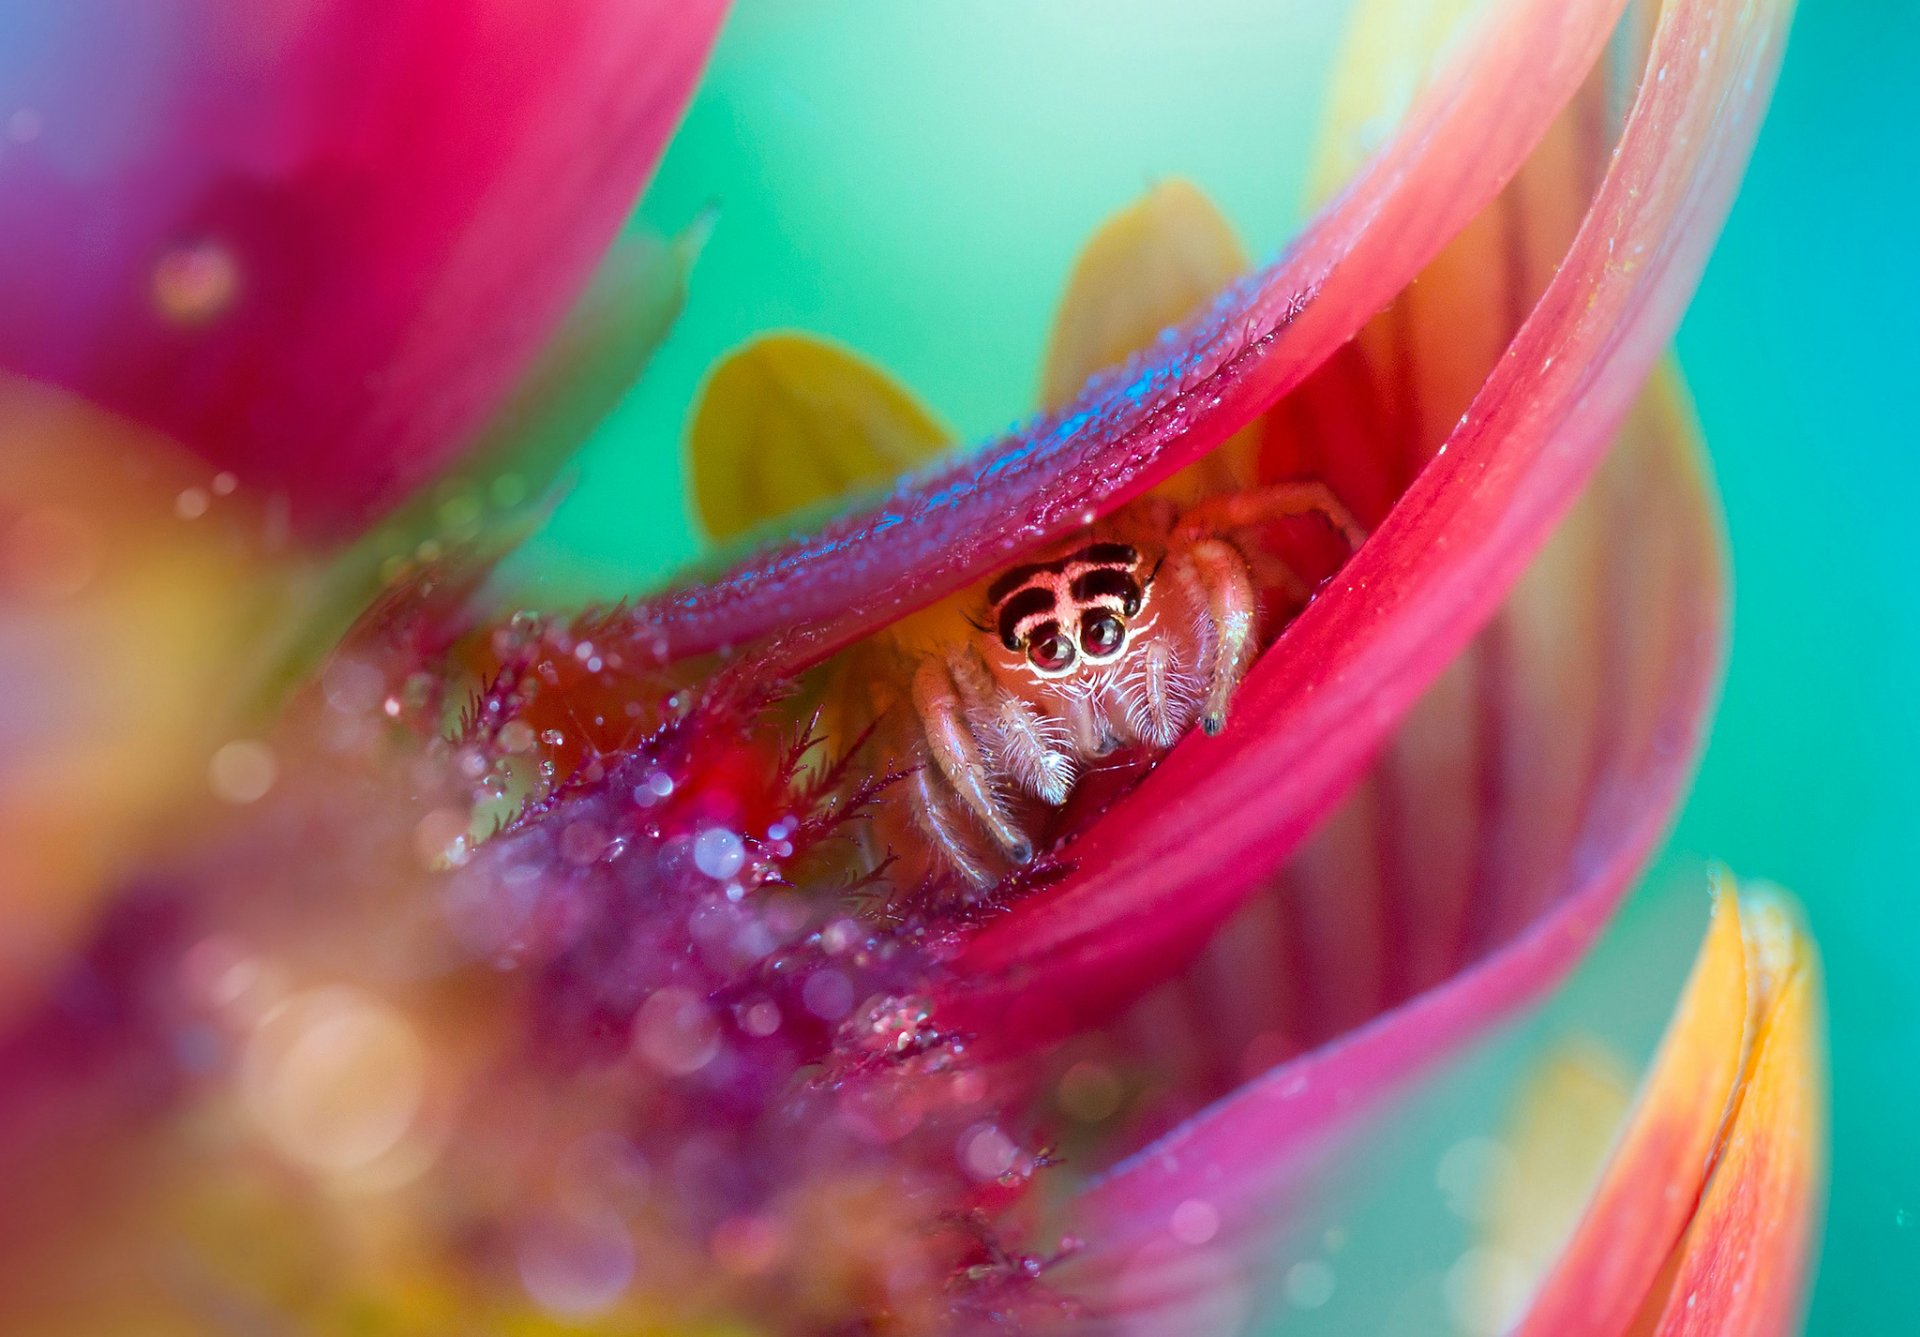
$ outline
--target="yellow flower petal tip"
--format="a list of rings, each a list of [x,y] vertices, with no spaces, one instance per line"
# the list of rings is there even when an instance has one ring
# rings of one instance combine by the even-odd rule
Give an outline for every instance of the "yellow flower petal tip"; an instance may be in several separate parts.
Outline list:
[[[1737,892],[1724,874],[1716,883],[1713,919],[1683,996],[1634,1109],[1587,1208],[1516,1332],[1561,1337],[1626,1334],[1783,1334],[1796,1330],[1824,1184],[1826,1083],[1817,953],[1788,898],[1768,888]]]
[[[1310,199],[1326,199],[1342,186],[1380,144],[1432,76],[1438,61],[1469,17],[1486,8],[1482,0],[1359,0],[1349,20],[1346,39],[1330,85],[1327,113],[1309,187]]]
[[[943,451],[953,437],[908,389],[859,354],[826,339],[795,331],[760,336],[725,357],[712,369],[692,412],[687,440],[687,456],[698,519],[710,538],[722,542],[885,484]]]
[[[1057,408],[1071,400],[1091,376],[1126,359],[1152,342],[1163,329],[1179,323],[1248,269],[1248,258],[1233,228],[1213,202],[1191,182],[1175,178],[1157,184],[1138,200],[1109,217],[1096,231],[1078,256],[1056,315],[1043,372],[1040,396],[1044,408]]]

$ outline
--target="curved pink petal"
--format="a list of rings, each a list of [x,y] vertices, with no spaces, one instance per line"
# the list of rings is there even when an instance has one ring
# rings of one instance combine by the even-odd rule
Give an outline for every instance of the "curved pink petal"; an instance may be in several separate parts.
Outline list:
[[[1025,1044],[1082,1024],[1179,966],[1232,909],[1279,866],[1354,781],[1392,727],[1488,617],[1604,453],[1678,318],[1743,167],[1785,31],[1786,5],[1735,13],[1702,0],[1674,0],[1665,9],[1618,152],[1565,261],[1455,430],[1366,544],[1253,669],[1235,701],[1235,724],[1218,740],[1189,739],[1073,845],[1074,875],[990,925],[963,949],[938,1011],[947,1026]],[[1665,806],[1642,811],[1635,791],[1594,790],[1581,811],[1602,821],[1590,860],[1610,867],[1641,825],[1657,826]]]
[[[1314,887],[1282,883],[1234,922],[1196,967],[1167,988],[1209,1022],[1177,1028],[1192,1062],[1242,1068],[1277,1044],[1310,1051],[1250,1081],[1112,1171],[1072,1205],[1069,1227],[1087,1246],[1057,1277],[1068,1291],[1134,1309],[1185,1301],[1189,1276],[1230,1274],[1264,1238],[1261,1230],[1298,1180],[1363,1111],[1409,1076],[1550,984],[1580,957],[1658,837],[1686,779],[1721,662],[1722,583],[1716,514],[1682,418],[1664,412],[1656,390],[1570,519],[1522,582],[1522,589],[1477,645],[1479,652],[1552,626],[1561,613],[1553,601],[1593,600],[1595,656],[1564,656],[1556,665],[1559,680],[1594,684],[1584,715],[1607,726],[1600,747],[1553,749],[1554,725],[1516,709],[1538,685],[1497,678],[1482,690],[1509,718],[1484,745],[1512,759],[1534,752],[1536,765],[1502,763],[1506,781],[1529,774],[1550,789],[1569,776],[1584,797],[1569,828],[1557,824],[1547,867],[1531,849],[1519,861],[1534,870],[1549,909],[1505,945],[1466,967],[1451,954],[1435,966],[1452,977],[1336,1039],[1347,1013],[1324,1004],[1355,984],[1311,924],[1293,923],[1295,951],[1273,925],[1315,894],[1326,914],[1350,913],[1349,934],[1366,935],[1365,917],[1337,893],[1388,883],[1387,901],[1404,913],[1419,894],[1419,879],[1394,879],[1391,845],[1375,841],[1359,854],[1346,847],[1338,818],[1320,838],[1342,846],[1349,883]],[[1504,829],[1540,810],[1535,790],[1507,783],[1475,824],[1474,855],[1495,881],[1516,870]],[[1175,1212],[1196,1199],[1219,1223],[1207,1249],[1183,1248],[1171,1232]],[[1144,1040],[1136,1017],[1125,1042],[1136,1051]],[[1578,734],[1587,720],[1568,715],[1559,722]],[[1362,802],[1344,820],[1366,825]],[[1593,543],[1594,533],[1618,535],[1618,542]]]
[[[471,4],[461,0],[116,0],[92,5],[29,4],[0,19],[0,105],[9,109],[0,169],[0,366],[62,385],[179,440],[243,481],[289,494],[295,520],[311,532],[349,529],[445,463],[501,399],[584,286],[670,134],[718,25],[725,0],[598,0],[576,4]]]
[[[717,581],[664,594],[634,611],[634,636],[654,651],[676,656],[790,632],[784,654],[795,663],[820,656],[968,582],[1014,553],[1078,528],[1089,512],[1106,513],[1215,447],[1301,381],[1394,296],[1511,178],[1599,54],[1625,0],[1510,0],[1407,118],[1398,136],[1280,259],[1222,296],[1208,312],[1139,358],[1094,381],[1066,408],[971,456],[908,482],[881,504],[845,517],[812,537],[768,550]]]

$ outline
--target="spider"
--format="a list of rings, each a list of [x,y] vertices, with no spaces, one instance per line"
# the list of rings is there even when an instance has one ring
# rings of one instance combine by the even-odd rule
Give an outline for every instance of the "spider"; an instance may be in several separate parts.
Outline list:
[[[1341,502],[1321,483],[1298,480],[1207,497],[1185,508],[1154,494],[1126,506],[1093,532],[996,575],[973,599],[972,633],[922,654],[911,680],[911,709],[930,761],[913,773],[913,805],[921,827],[956,870],[978,885],[996,880],[977,833],[984,833],[1001,859],[1020,865],[1032,860],[1035,846],[1010,805],[1021,794],[1056,808],[1065,804],[1088,763],[1133,744],[1164,751],[1197,724],[1210,737],[1225,728],[1230,700],[1259,647],[1259,590],[1253,563],[1235,536],[1287,517],[1319,515],[1340,532],[1351,552],[1365,537]],[[1277,580],[1303,602],[1309,591],[1283,566]]]

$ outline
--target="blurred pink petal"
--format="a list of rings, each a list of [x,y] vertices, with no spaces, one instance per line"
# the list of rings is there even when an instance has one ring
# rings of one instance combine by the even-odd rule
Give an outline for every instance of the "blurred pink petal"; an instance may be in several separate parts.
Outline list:
[[[718,26],[724,0],[598,0],[576,4],[469,4],[459,0],[114,0],[89,6],[33,5],[0,20],[0,78],[12,141],[0,155],[0,367],[57,383],[181,442],[246,484],[287,493],[300,528],[328,534],[355,528],[450,459],[502,399],[581,291],[664,146]]]

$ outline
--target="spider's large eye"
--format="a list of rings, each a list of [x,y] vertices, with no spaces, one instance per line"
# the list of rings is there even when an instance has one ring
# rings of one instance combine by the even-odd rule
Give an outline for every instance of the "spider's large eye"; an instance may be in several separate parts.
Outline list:
[[[1059,672],[1071,666],[1077,655],[1076,647],[1071,639],[1063,633],[1057,624],[1048,622],[1036,628],[1028,649],[1028,659],[1038,668],[1046,672]]]
[[[1106,658],[1118,651],[1125,639],[1125,626],[1121,619],[1110,611],[1100,610],[1083,617],[1080,624],[1080,643],[1082,651],[1091,659]]]

